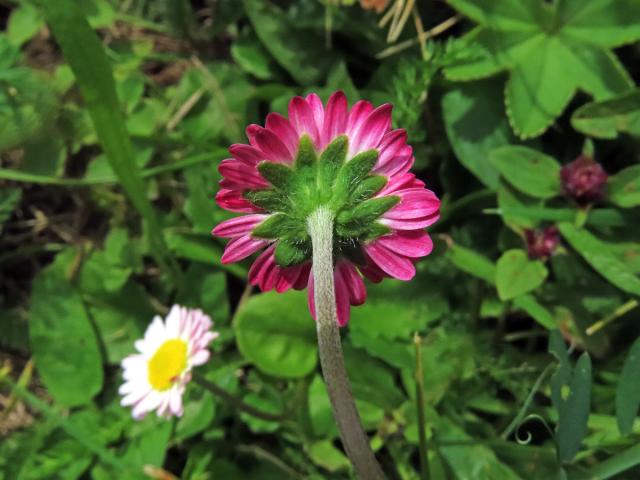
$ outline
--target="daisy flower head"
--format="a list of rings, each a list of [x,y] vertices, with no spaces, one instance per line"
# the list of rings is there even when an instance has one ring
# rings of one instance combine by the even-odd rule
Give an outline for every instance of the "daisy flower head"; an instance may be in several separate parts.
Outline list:
[[[138,353],[131,354],[122,361],[124,383],[118,391],[123,396],[121,406],[132,406],[132,416],[137,420],[141,419],[149,412],[155,410],[160,417],[181,416],[183,412],[182,396],[191,378],[191,371],[194,366],[202,365],[208,361],[210,354],[207,348],[210,342],[218,337],[219,333],[211,331],[213,324],[212,320],[200,310],[174,305],[164,321],[157,315],[148,327],[143,338],[135,342],[135,347]]]
[[[358,101],[350,109],[343,92],[335,92],[324,106],[317,94],[292,98],[288,108],[288,119],[277,113],[269,113],[265,126],[251,125],[246,130],[250,144],[235,144],[229,148],[232,158],[221,161],[219,170],[223,178],[215,201],[225,210],[246,214],[223,222],[213,229],[213,235],[230,239],[222,257],[222,263],[238,262],[262,250],[249,271],[249,282],[264,291],[308,288],[310,312],[315,319],[312,248],[306,220],[320,208],[331,210],[333,217],[333,254],[337,317],[340,327],[348,323],[350,306],[365,303],[366,291],[362,276],[377,283],[386,276],[409,281],[415,274],[414,262],[432,251],[433,243],[424,229],[439,219],[440,200],[409,171],[414,162],[412,147],[408,145],[405,130],[391,128],[392,105],[385,104],[376,108],[368,101]]]

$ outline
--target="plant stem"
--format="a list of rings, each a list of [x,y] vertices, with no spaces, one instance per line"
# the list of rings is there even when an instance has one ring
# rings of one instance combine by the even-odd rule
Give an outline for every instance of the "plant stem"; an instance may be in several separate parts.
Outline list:
[[[424,393],[424,382],[422,360],[422,355],[421,351],[422,341],[417,331],[414,336],[414,341],[416,349],[416,370],[415,374],[416,386],[417,418],[418,422],[419,444],[419,448],[421,471],[421,476],[422,480],[430,480],[430,469],[428,455],[428,448],[425,429],[425,415],[424,406],[425,402]]]
[[[333,257],[333,214],[327,207],[320,207],[310,215],[307,221],[308,230],[312,240],[313,258],[314,297],[319,351],[322,370],[335,418],[345,450],[354,467],[358,478],[365,480],[385,479],[385,477],[372,451],[362,425],[352,394],[346,371],[337,321]]]
[[[280,422],[287,419],[286,414],[276,414],[265,412],[247,404],[242,402],[240,398],[228,392],[214,383],[208,380],[194,371],[193,376],[193,380],[202,387],[224,400],[238,410],[263,420],[270,421]]]

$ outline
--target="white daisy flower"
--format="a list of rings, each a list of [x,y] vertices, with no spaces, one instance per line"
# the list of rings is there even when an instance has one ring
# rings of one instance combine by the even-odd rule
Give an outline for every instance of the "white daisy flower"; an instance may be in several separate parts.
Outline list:
[[[166,318],[166,323],[157,315],[146,330],[144,338],[135,342],[135,348],[139,353],[130,355],[122,361],[123,375],[125,382],[118,391],[123,396],[121,406],[133,406],[132,415],[137,420],[142,419],[149,411],[157,410],[158,417],[182,416],[183,411],[182,396],[191,377],[191,371],[194,366],[202,365],[208,361],[210,353],[207,349],[209,343],[220,334],[209,330],[214,326],[212,320],[199,309],[189,309],[175,304]]]

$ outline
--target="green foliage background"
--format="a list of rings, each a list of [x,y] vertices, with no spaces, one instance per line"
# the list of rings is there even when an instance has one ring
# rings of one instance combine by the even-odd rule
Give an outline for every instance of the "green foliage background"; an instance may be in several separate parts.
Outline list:
[[[353,474],[341,447],[318,363],[314,327],[302,292],[260,294],[245,287],[248,264],[221,266],[222,241],[210,238],[210,228],[231,215],[216,207],[217,167],[230,143],[245,141],[243,128],[263,121],[267,111],[283,112],[291,96],[315,91],[324,98],[341,88],[352,103],[361,98],[394,104],[394,125],[407,130],[416,155],[415,173],[443,199],[441,220],[430,229],[437,246],[411,282],[368,284],[368,303],[355,309],[343,336],[347,366],[360,413],[382,466],[391,478],[420,479],[415,334],[420,336],[431,479],[632,479],[640,476],[640,426],[635,421],[640,403],[640,164],[640,0],[453,0],[389,1],[381,14],[352,1],[201,0],[1,0],[0,13],[0,479],[151,478],[215,479],[352,478]],[[120,364],[155,313],[163,315],[174,302],[204,309],[222,333],[202,374],[255,408],[288,416],[283,422],[257,420],[192,383],[182,419],[133,421],[119,404]],[[610,175],[605,198],[586,210],[562,194],[559,169],[583,153],[595,158]],[[557,225],[563,242],[550,260],[536,260],[527,255],[524,231]]]

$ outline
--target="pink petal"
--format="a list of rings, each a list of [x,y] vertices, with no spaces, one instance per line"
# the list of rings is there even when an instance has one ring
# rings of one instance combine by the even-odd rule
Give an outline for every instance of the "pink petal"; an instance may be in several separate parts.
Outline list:
[[[279,268],[279,277],[276,283],[275,289],[277,293],[282,293],[292,288],[296,285],[299,280],[300,276],[303,275],[306,269],[306,265],[302,264],[300,265],[296,265],[291,267]]]
[[[241,213],[255,213],[263,211],[254,205],[242,196],[242,191],[237,190],[221,189],[216,195],[216,202],[220,207],[229,211]]]
[[[222,222],[213,229],[212,234],[219,237],[228,238],[233,238],[250,233],[254,227],[269,217],[268,215],[258,214],[246,215],[230,219]]]
[[[318,144],[319,134],[315,119],[313,110],[306,100],[301,97],[294,97],[289,104],[288,110],[290,123],[300,138],[304,133],[309,135],[315,144]]]
[[[273,255],[275,248],[275,244],[268,248],[262,253],[258,257],[254,262],[250,268],[248,274],[248,278],[251,285],[257,286],[262,285],[264,281],[265,271],[265,266],[270,262],[274,262]]]
[[[347,121],[346,132],[350,139],[351,142],[373,109],[372,105],[369,101],[360,100],[353,105],[348,115]]]
[[[311,262],[302,265],[302,269],[300,274],[297,280],[293,286],[294,290],[303,290],[307,285],[309,280],[311,269]]]
[[[310,313],[313,319],[317,320],[315,308],[314,287],[314,283],[313,272],[311,269],[309,276],[307,291],[308,291],[308,305]]]
[[[225,178],[232,182],[245,185],[245,189],[257,189],[269,186],[269,183],[263,178],[259,174],[255,166],[249,166],[242,162],[235,159],[225,159],[219,165],[218,170]]]
[[[433,250],[433,243],[430,237],[425,231],[421,230],[403,231],[403,230],[393,232],[391,235],[384,236],[377,239],[377,243],[398,254],[413,258],[418,258],[428,255]]]
[[[254,239],[249,235],[245,235],[233,239],[229,241],[222,256],[221,261],[224,264],[234,263],[247,257],[269,244],[266,240]]]
[[[387,133],[391,125],[391,118],[392,106],[389,104],[385,104],[372,111],[353,137],[349,150],[351,156],[360,152],[376,148],[382,139],[385,133]]]
[[[278,113],[268,113],[266,120],[266,128],[274,133],[281,141],[287,149],[291,157],[294,158],[297,152],[299,140],[298,136],[288,120]]]
[[[365,245],[364,249],[369,256],[377,265],[382,270],[389,275],[400,280],[411,280],[415,275],[415,268],[412,261],[408,258],[398,254],[386,248],[377,241],[373,241],[371,244]]]
[[[316,93],[312,93],[306,96],[306,100],[312,111],[314,120],[319,137],[323,127],[325,114],[323,105],[321,99]]]
[[[348,322],[350,317],[350,313],[349,290],[347,285],[344,280],[343,276],[334,274],[335,282],[336,311],[337,315],[337,322],[340,327],[344,327]]]
[[[264,155],[260,150],[252,146],[244,144],[234,144],[229,147],[229,151],[232,155],[236,159],[248,164],[257,164],[263,160],[265,160]]]
[[[349,299],[351,305],[360,305],[364,303],[367,295],[365,286],[362,278],[355,267],[350,261],[344,260],[339,260],[336,265],[336,277],[341,276],[345,285],[346,285],[349,291]]]
[[[283,143],[273,131],[260,127],[257,128],[254,134],[254,141],[257,147],[264,153],[265,159],[274,162],[292,164],[294,157]]]
[[[375,197],[380,197],[392,194],[400,190],[415,188],[422,188],[426,185],[422,181],[416,178],[414,174],[408,173],[390,178],[387,184]]]
[[[324,149],[335,137],[344,133],[346,128],[348,106],[346,97],[342,91],[339,91],[332,94],[328,100],[324,120],[319,148]]]
[[[414,219],[429,216],[439,211],[440,205],[440,201],[432,191],[422,188],[412,188],[405,190],[401,190],[392,194],[401,197],[400,203],[399,203],[384,214],[384,218],[393,219]]]
[[[425,228],[435,223],[440,218],[439,212],[434,213],[434,214],[423,217],[408,219],[388,219],[383,217],[379,222],[393,229],[404,230],[416,230]]]
[[[380,283],[385,277],[389,276],[383,271],[367,256],[367,264],[363,267],[359,267],[360,271],[366,278],[375,283]]]

